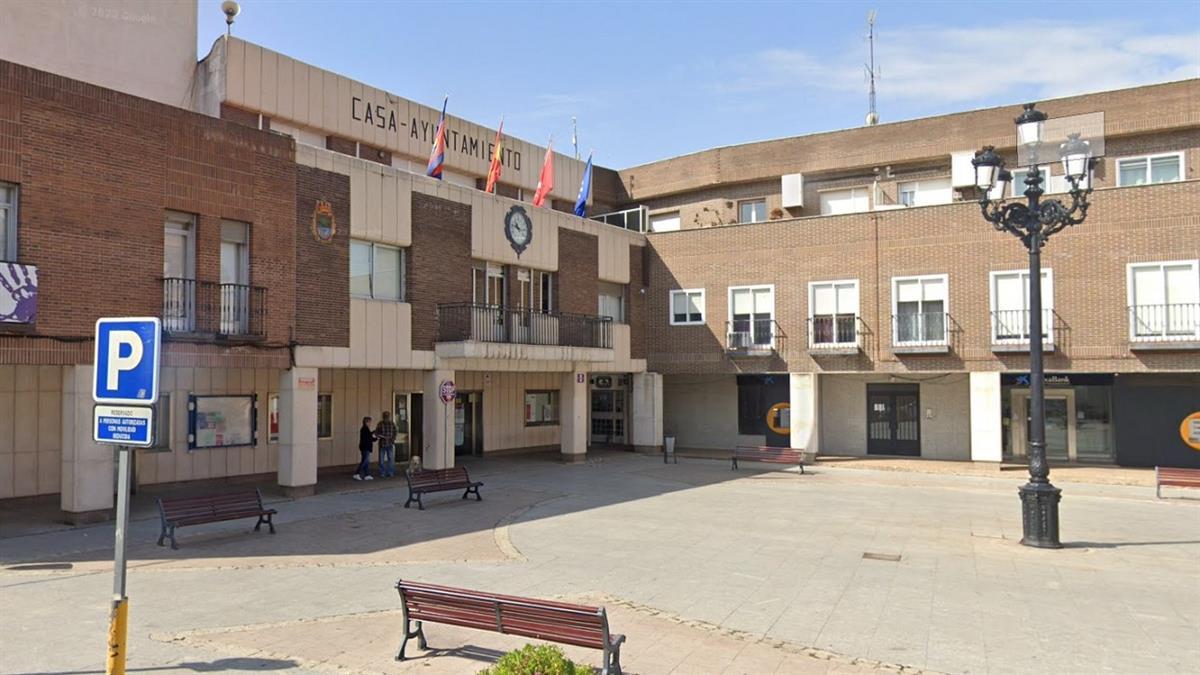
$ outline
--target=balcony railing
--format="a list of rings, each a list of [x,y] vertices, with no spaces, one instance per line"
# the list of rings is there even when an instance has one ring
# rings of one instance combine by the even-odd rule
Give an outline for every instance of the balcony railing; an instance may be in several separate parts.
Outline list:
[[[733,353],[750,353],[778,351],[782,351],[782,342],[786,337],[779,325],[774,319],[767,318],[759,319],[737,319],[726,322],[727,350]]]
[[[470,341],[535,345],[598,348],[612,349],[612,318],[566,313],[546,313],[523,308],[508,308],[486,305],[461,303],[439,305],[437,317],[438,325],[437,342],[461,342]]]
[[[944,347],[948,346],[948,337],[949,315],[944,312],[927,312],[892,315],[892,331],[893,347],[904,349],[908,348],[921,350]]]
[[[1194,343],[1200,340],[1200,303],[1175,303],[1173,304],[1137,305],[1129,307],[1131,341],[1137,343]]]
[[[860,345],[861,334],[859,317],[855,314],[829,314],[812,316],[808,320],[810,350],[821,351],[832,351],[857,350]]]
[[[1030,324],[1031,314],[1030,310],[1003,310],[991,312],[992,324],[992,346],[1009,347],[1027,347],[1030,342]],[[1052,346],[1054,342],[1053,320],[1054,316],[1052,309],[1043,309],[1042,326],[1043,347]]]
[[[164,278],[163,283],[163,300],[162,317],[163,329],[166,333],[251,338],[265,338],[266,288],[239,284],[218,283],[179,278]]]

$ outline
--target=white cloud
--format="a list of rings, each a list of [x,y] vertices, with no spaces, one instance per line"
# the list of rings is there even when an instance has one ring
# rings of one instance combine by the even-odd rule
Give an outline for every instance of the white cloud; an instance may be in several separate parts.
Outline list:
[[[1006,95],[1030,95],[1047,98],[1200,76],[1200,33],[1162,31],[1137,34],[1130,26],[1111,22],[1087,25],[1076,22],[1036,21],[999,24],[984,28],[914,27],[883,34],[876,45],[877,63],[882,68],[881,95],[894,100],[921,101],[932,105],[960,103]],[[847,93],[865,93],[862,61],[866,45],[848,45],[836,55],[814,54],[801,49],[766,49],[723,69],[730,77],[712,88],[721,93],[744,93],[815,88]]]

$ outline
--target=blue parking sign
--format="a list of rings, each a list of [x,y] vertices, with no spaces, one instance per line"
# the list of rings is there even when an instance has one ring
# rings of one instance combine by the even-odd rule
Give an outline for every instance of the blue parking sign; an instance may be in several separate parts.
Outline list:
[[[96,324],[93,384],[93,398],[96,403],[126,405],[151,405],[157,401],[159,390],[159,372],[161,345],[161,326],[159,318],[100,318]]]

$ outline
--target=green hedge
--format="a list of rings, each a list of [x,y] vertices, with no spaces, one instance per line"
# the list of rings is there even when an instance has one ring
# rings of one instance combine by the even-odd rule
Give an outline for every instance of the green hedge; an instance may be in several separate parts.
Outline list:
[[[493,666],[480,672],[479,675],[590,675],[594,672],[591,666],[576,663],[568,659],[559,647],[552,645],[534,645],[528,644],[523,647],[506,654]]]

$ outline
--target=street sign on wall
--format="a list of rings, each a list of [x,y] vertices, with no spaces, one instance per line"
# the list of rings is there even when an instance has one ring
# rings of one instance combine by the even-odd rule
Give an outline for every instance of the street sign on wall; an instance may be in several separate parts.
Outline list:
[[[151,406],[158,398],[161,343],[161,326],[159,318],[100,318],[96,324],[93,383],[93,399],[97,404]]]

